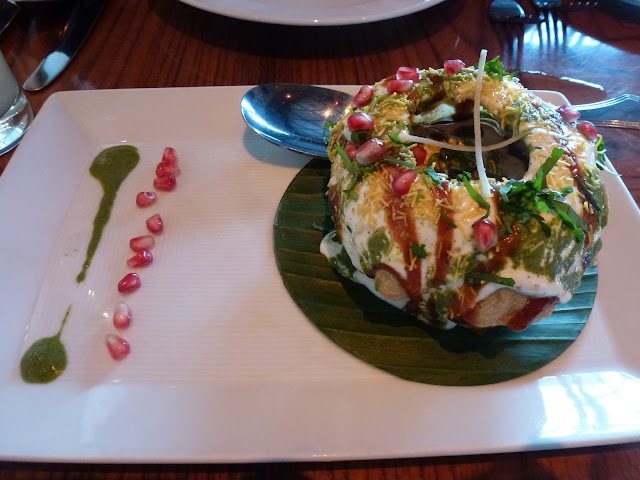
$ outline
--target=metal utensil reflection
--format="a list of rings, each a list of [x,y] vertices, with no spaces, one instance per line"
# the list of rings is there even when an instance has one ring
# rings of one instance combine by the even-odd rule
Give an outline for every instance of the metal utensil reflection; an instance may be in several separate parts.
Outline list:
[[[352,100],[352,95],[330,89],[305,85],[291,84],[265,84],[253,88],[246,93],[241,102],[241,113],[247,124],[261,136],[271,142],[294,151],[320,157],[326,157],[326,145],[323,139],[325,124],[337,122]]]
[[[522,6],[514,0],[495,0],[490,4],[488,13],[491,20],[498,22],[517,23],[540,23],[544,21],[544,16],[541,14],[534,15],[526,14]]]
[[[25,82],[22,87],[28,91],[37,91],[50,84],[64,69],[79,50],[88,36],[103,9],[106,0],[77,0],[69,18],[58,39],[58,44],[51,53],[47,55]]]
[[[541,10],[573,10],[589,8],[593,8],[597,7],[599,2],[591,0],[580,0],[565,2],[562,0],[533,0],[534,5]]]
[[[634,129],[640,129],[640,96],[631,94],[624,94],[613,98],[588,104],[572,105],[576,110],[580,111],[583,119],[591,121],[594,125],[604,127]]]
[[[15,17],[20,9],[20,7],[12,0],[0,0],[0,36]]]

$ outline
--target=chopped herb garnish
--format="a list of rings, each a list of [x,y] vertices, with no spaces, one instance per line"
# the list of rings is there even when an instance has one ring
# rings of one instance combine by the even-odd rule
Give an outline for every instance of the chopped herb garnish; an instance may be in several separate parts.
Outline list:
[[[475,271],[465,273],[465,277],[469,279],[484,281],[498,284],[506,286],[514,286],[515,282],[513,278],[501,277],[496,275],[483,272]]]
[[[390,158],[385,158],[381,161],[392,163],[412,169],[416,169],[418,167],[417,166],[409,162],[389,157]]]
[[[474,189],[470,182],[471,175],[467,171],[462,174],[458,176],[463,182],[468,192],[473,199],[478,205],[486,210],[486,212],[483,218],[487,218],[490,212],[490,204],[483,198],[481,194]]]
[[[495,120],[495,115],[490,112],[485,108],[481,106],[480,113],[481,118],[486,118]]]
[[[508,74],[512,79],[516,72],[510,73],[505,71],[503,63],[500,61],[500,57],[498,56],[490,60],[485,63],[484,71],[491,77],[500,81],[502,81],[504,76]]]
[[[572,229],[575,235],[576,241],[581,242],[584,240],[585,232],[588,231],[588,225],[584,219],[576,213],[570,205],[566,203],[558,201],[550,197],[549,196],[547,203],[563,221],[566,225]]]
[[[399,138],[399,134],[400,132],[395,131],[391,131],[387,133],[389,137],[394,143],[402,145],[409,145],[414,142],[402,142]]]
[[[352,177],[351,185],[344,190],[345,192],[349,193],[353,192],[353,188],[354,188],[357,181],[358,173],[357,168],[346,153],[340,146],[336,144],[335,146],[336,150],[340,156],[343,160],[344,165],[347,171],[351,173]]]
[[[564,188],[560,193],[547,189],[546,176],[563,154],[562,149],[556,148],[538,170],[533,181],[510,180],[498,189],[501,197],[498,207],[503,216],[503,223],[508,232],[511,233],[510,225],[514,222],[525,224],[531,219],[535,220],[548,237],[551,233],[551,229],[545,222],[541,214],[551,212],[561,219],[563,223],[573,230],[576,240],[581,243],[584,239],[584,233],[588,231],[588,225],[573,209],[570,205],[556,199],[562,198],[572,191],[572,187]]]
[[[420,245],[412,244],[410,247],[411,251],[418,257],[422,259],[424,259],[428,256],[428,252],[426,252],[424,243]]]
[[[440,207],[440,212],[446,224],[451,228],[458,228],[448,216],[446,212],[443,207]]]
[[[327,132],[336,125],[335,123],[327,122],[325,122],[323,127],[322,138],[325,144],[329,144],[328,143],[329,138],[327,136]]]
[[[547,187],[546,176],[557,163],[559,159],[560,159],[564,152],[561,148],[554,148],[551,154],[536,172],[536,176],[534,182],[534,186],[537,190],[541,190]]]
[[[598,135],[598,139],[596,143],[597,156],[596,160],[596,164],[597,168],[613,175],[620,176],[620,175],[607,167],[606,162],[606,150],[604,141],[601,135]]]
[[[440,185],[441,181],[439,176],[436,171],[432,166],[430,166],[423,170],[422,173],[426,174],[431,180],[435,185]]]
[[[573,187],[571,186],[564,186],[559,194],[563,197],[567,196],[568,194],[573,192]]]

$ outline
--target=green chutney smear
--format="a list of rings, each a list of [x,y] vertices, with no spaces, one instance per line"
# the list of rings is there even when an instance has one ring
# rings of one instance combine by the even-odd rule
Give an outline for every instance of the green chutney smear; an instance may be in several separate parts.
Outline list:
[[[110,217],[114,201],[118,190],[123,181],[139,162],[139,154],[137,148],[129,145],[121,145],[108,148],[99,153],[92,162],[89,170],[92,176],[100,182],[104,192],[96,215],[94,219],[92,236],[87,249],[86,258],[81,271],[76,278],[77,283],[83,282],[99,243],[104,229]]]
[[[67,310],[59,330],[56,335],[42,338],[34,342],[25,353],[20,362],[20,368],[22,379],[28,383],[50,383],[61,375],[67,367],[67,357],[65,348],[61,341],[61,334],[71,310],[70,305]]]

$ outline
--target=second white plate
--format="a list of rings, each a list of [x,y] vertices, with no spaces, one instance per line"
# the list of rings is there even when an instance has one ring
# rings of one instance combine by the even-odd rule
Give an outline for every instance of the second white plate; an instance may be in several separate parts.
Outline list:
[[[183,2],[204,10],[232,17],[259,22],[305,26],[345,25],[371,22],[389,19],[407,15],[433,6],[445,0],[397,0],[393,2],[377,0],[308,0],[301,2],[294,0],[180,0]]]

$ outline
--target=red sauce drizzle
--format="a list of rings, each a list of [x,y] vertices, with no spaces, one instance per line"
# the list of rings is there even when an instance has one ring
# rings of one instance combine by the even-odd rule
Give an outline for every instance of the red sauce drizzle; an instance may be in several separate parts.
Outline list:
[[[450,253],[453,242],[453,229],[446,221],[442,215],[441,215],[438,221],[437,228],[437,238],[434,252],[436,256],[435,271],[433,277],[433,286],[438,286],[446,283],[446,277],[449,267],[451,258]],[[448,182],[443,182],[440,188],[435,188],[431,190],[434,200],[450,199],[450,191],[448,187]]]
[[[556,297],[538,297],[536,298],[529,298],[525,306],[511,318],[507,326],[511,331],[518,332],[525,330],[537,316],[547,308],[557,303],[559,299]]]
[[[419,245],[414,215],[413,208],[404,204],[402,196],[396,195],[390,187],[386,192],[385,200],[388,204],[385,210],[385,218],[394,241],[401,249],[405,266],[405,274],[404,278],[391,268],[383,265],[377,266],[386,270],[395,275],[409,296],[410,300],[416,304],[422,302],[422,285],[421,262],[417,260],[411,270],[413,252],[411,250],[411,245]],[[394,177],[401,172],[400,168],[393,166],[387,166],[384,175],[390,176],[389,185]]]

